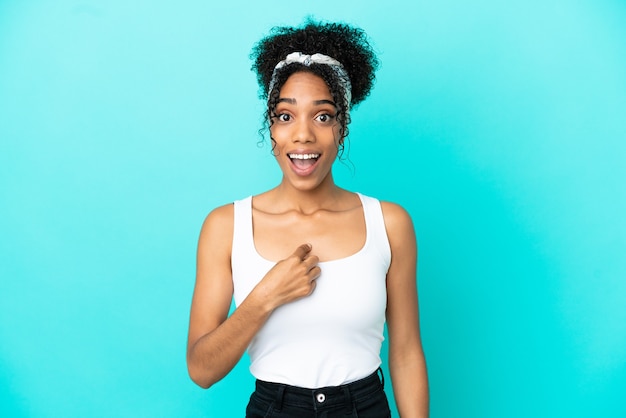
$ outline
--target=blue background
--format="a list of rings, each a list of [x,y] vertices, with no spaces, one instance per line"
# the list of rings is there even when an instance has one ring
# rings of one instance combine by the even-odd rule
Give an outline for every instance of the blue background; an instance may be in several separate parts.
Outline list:
[[[253,384],[245,360],[225,379],[206,392],[194,386],[186,374],[185,349],[189,305],[194,281],[196,240],[203,218],[213,207],[271,188],[281,177],[267,146],[258,147],[263,107],[248,57],[251,46],[274,25],[300,23],[306,14],[358,24],[369,33],[383,63],[373,95],[352,114],[350,165],[336,164],[336,181],[346,188],[402,204],[412,213],[420,247],[419,284],[424,345],[429,365],[433,418],[572,417],[626,417],[626,218],[626,3],[617,0],[409,1],[331,1],[272,3],[235,0],[220,3],[199,1],[32,1],[0,0],[0,417],[241,417]]]

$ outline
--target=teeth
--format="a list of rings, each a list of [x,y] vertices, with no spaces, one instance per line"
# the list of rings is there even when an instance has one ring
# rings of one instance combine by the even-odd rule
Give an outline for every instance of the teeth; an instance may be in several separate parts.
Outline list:
[[[319,158],[319,154],[288,154],[289,158],[294,159],[305,159],[303,160],[310,159],[314,159]]]

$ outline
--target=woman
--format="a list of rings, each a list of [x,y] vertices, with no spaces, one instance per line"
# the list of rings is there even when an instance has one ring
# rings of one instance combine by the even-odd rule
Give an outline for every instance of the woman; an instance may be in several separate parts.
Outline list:
[[[369,94],[378,62],[362,30],[343,24],[322,24],[309,21],[301,28],[279,27],[255,46],[252,54],[263,98],[267,98],[267,117],[273,152],[283,175],[280,185],[266,192],[216,209],[206,217],[199,239],[196,283],[191,309],[187,358],[189,374],[198,385],[207,388],[228,374],[248,348],[251,361],[250,371],[258,380],[246,411],[246,417],[339,416],[382,417],[391,416],[379,372],[383,328],[386,318],[389,340],[389,366],[397,406],[401,417],[426,417],[429,411],[426,367],[420,339],[416,287],[416,244],[411,218],[400,206],[341,189],[333,181],[332,166],[342,151],[352,108]],[[227,317],[232,297],[237,305],[231,317]]]

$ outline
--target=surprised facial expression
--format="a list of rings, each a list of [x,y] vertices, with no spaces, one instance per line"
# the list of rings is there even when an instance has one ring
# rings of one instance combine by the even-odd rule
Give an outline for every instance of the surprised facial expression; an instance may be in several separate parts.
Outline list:
[[[296,72],[289,77],[281,89],[270,129],[274,144],[274,153],[283,173],[283,183],[287,182],[297,188],[312,189],[332,181],[331,167],[336,158],[340,139],[340,125],[337,120],[337,107],[326,83],[319,76],[306,72]]]

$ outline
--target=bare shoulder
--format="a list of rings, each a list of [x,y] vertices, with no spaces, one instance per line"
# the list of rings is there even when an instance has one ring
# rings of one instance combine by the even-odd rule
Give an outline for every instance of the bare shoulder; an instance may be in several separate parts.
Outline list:
[[[214,225],[212,226],[221,225],[227,222],[232,227],[234,220],[233,218],[234,214],[234,204],[230,203],[225,205],[218,207],[212,210],[207,216],[204,223],[203,227],[208,225],[209,226]]]
[[[389,219],[390,222],[412,222],[409,214],[403,207],[398,204],[392,202],[384,201],[380,201],[385,221],[386,223]]]
[[[410,237],[414,237],[413,223],[410,215],[403,207],[395,203],[383,201],[381,201],[381,205],[386,229],[391,243],[392,243],[398,239],[403,240]]]
[[[210,246],[212,250],[222,249],[223,250],[230,249],[232,245],[232,240],[234,224],[234,204],[230,203],[216,208],[207,215],[202,226],[199,242],[200,247],[206,246]]]

